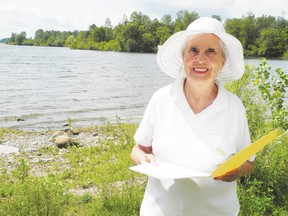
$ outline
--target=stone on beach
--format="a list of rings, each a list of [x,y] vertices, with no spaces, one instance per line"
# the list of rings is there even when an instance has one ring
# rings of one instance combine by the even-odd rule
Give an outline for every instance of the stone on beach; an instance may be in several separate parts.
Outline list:
[[[17,153],[19,152],[19,148],[18,148],[11,146],[4,145],[0,145],[0,153],[7,154],[13,153]]]
[[[65,148],[69,146],[77,146],[80,144],[77,141],[66,134],[64,132],[60,131],[61,132],[55,132],[52,137],[53,142],[55,143],[58,148]]]

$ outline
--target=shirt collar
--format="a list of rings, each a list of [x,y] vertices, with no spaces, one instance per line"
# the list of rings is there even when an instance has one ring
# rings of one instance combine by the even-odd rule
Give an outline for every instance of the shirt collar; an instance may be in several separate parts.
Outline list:
[[[215,113],[222,112],[228,109],[228,95],[227,91],[224,87],[223,85],[218,82],[215,83],[218,85],[218,93],[213,103],[204,110],[196,115],[213,114]],[[183,87],[184,82],[185,78],[179,78],[173,83],[171,87],[170,94],[175,104],[176,102],[177,106],[179,106],[186,109],[190,109],[193,114],[195,115],[191,109],[186,98],[184,94]]]

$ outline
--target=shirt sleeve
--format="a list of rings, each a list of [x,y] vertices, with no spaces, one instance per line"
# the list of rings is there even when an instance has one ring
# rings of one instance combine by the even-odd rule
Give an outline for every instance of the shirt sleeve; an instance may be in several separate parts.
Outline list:
[[[144,115],[138,128],[134,136],[134,140],[135,140],[137,144],[147,147],[151,146],[152,144],[152,139],[154,134],[153,117],[155,102],[155,100],[153,96],[152,97],[145,111]]]

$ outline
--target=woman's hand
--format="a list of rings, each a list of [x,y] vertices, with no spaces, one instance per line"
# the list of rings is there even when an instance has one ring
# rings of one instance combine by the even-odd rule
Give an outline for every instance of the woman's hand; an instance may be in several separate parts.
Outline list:
[[[151,163],[157,165],[157,162],[153,154],[145,154],[139,158],[139,164],[143,163],[141,162],[146,162]]]
[[[231,182],[236,180],[240,178],[241,176],[239,169],[239,168],[233,170],[229,172],[228,172],[221,176],[213,178],[216,180],[221,180],[227,182]]]
[[[236,180],[243,176],[247,175],[248,174],[255,168],[256,164],[256,162],[255,161],[251,162],[247,161],[246,162],[236,169],[233,170],[228,172],[221,176],[213,178],[216,180],[221,180],[227,182],[231,182]]]
[[[153,152],[152,147],[147,147],[137,144],[133,147],[133,148],[131,152],[131,158],[135,164],[139,164],[144,161],[150,163],[157,164],[156,160],[152,152]]]

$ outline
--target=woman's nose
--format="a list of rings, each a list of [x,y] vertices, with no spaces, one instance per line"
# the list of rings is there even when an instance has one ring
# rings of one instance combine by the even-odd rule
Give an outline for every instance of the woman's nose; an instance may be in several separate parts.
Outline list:
[[[197,56],[196,57],[196,62],[201,63],[207,62],[206,61],[206,57],[205,52],[199,52]]]

